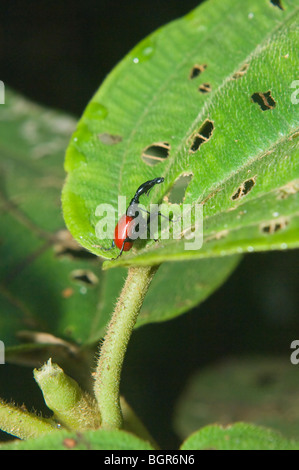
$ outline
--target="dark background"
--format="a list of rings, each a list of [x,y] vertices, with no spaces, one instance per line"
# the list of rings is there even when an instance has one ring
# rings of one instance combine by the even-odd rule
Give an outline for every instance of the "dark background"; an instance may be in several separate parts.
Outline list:
[[[0,37],[1,44],[0,59],[1,80],[35,100],[47,105],[79,115],[83,110],[86,104],[105,77],[122,57],[143,38],[162,25],[187,13],[202,2],[198,0],[140,0],[136,1],[112,0],[68,0],[53,2],[53,0],[13,0],[1,0]]]
[[[161,445],[170,448],[177,445],[178,441],[172,428],[172,415],[175,404],[188,379],[197,370],[231,357],[240,357],[245,354],[260,353],[270,357],[279,353],[289,356],[291,341],[299,338],[298,293],[298,276],[299,250],[286,252],[248,255],[225,284],[198,308],[171,322],[143,327],[135,332],[130,343],[123,373],[122,391]],[[57,2],[42,0],[36,1],[2,0],[0,23],[0,78],[7,85],[35,101],[48,106],[64,110],[76,116],[82,113],[86,104],[108,73],[136,43],[160,26],[187,13],[199,4],[199,0],[144,0],[140,1],[94,0]],[[25,402],[28,408],[43,409],[42,397],[32,377],[31,369],[7,365],[0,368],[1,388],[6,399],[12,398],[18,404]]]

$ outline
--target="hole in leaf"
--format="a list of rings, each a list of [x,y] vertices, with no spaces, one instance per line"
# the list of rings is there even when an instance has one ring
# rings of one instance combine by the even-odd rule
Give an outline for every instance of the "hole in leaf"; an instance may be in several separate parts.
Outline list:
[[[237,191],[232,197],[233,200],[235,200],[239,198],[241,193],[241,188],[239,187]]]
[[[240,78],[245,75],[249,67],[249,63],[248,65],[247,63],[243,65],[232,77],[234,80],[235,78],[235,80]]]
[[[85,285],[94,285],[98,283],[98,279],[97,277],[92,271],[79,269],[80,270],[73,270],[71,274],[71,278],[76,281]]]
[[[169,157],[170,148],[170,144],[166,142],[158,142],[160,143],[155,143],[145,148],[141,156],[144,162],[150,166],[153,166],[159,163],[160,163]]]
[[[256,182],[252,179],[245,181],[244,184],[243,194],[246,195],[253,187],[255,183]]]
[[[199,91],[202,93],[207,93],[211,92],[212,89],[210,84],[208,83],[203,83],[203,84],[199,86]]]
[[[199,135],[196,135],[193,141],[193,143],[190,150],[193,152],[197,151],[199,149],[200,145],[206,141],[207,140],[203,138]]]
[[[193,137],[193,141],[189,151],[193,153],[197,151],[202,144],[208,142],[210,139],[212,135],[214,129],[214,125],[212,121],[206,119],[198,131]]]
[[[299,180],[295,180],[293,181],[288,183],[284,186],[280,188],[279,188],[278,192],[277,199],[282,200],[282,199],[286,199],[290,196],[296,194],[298,191],[299,193]]]
[[[290,221],[286,218],[282,217],[282,218],[271,221],[264,224],[261,224],[260,229],[263,233],[268,234],[273,234],[280,230],[285,229],[289,222]]]
[[[251,179],[244,181],[239,187],[236,192],[232,195],[231,199],[233,200],[237,200],[243,197],[250,192],[255,184],[255,180],[256,179],[252,178]]]
[[[183,203],[185,195],[185,193],[189,184],[193,177],[193,173],[189,173],[187,174],[183,174],[178,177],[172,186],[170,190],[166,196],[165,196],[164,200],[172,204],[178,204]]]
[[[275,101],[271,95],[271,91],[268,91],[264,93],[260,92],[255,93],[251,96],[251,100],[259,105],[262,111],[264,111],[272,109],[276,106],[276,102]]]
[[[114,135],[107,133],[100,133],[102,134],[98,134],[98,137],[101,142],[106,145],[114,145],[122,141],[122,137],[119,135]]]
[[[282,10],[284,10],[284,6],[283,8],[281,0],[270,0],[270,2],[273,6],[277,7]]]
[[[207,67],[207,65],[205,64],[200,64],[202,65],[197,64],[196,65],[195,64],[191,70],[189,77],[191,79],[197,78]]]

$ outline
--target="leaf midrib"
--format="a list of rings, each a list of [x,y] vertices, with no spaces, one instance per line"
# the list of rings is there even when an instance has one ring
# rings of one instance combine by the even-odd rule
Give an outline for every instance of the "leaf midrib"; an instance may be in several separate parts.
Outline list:
[[[298,8],[284,17],[284,21],[278,24],[267,34],[262,43],[258,44],[255,48],[246,58],[242,60],[229,76],[225,77],[215,90],[211,92],[204,103],[202,108],[184,136],[176,150],[172,154],[172,159],[168,161],[164,168],[164,174],[168,173],[171,166],[176,165],[178,155],[182,150],[188,138],[194,130],[207,114],[207,109],[210,105],[216,95],[220,93],[222,89],[227,83],[231,81],[232,77],[239,69],[242,64],[246,63],[267,47],[272,36],[280,29],[285,27],[285,23],[298,13]],[[118,193],[121,194],[123,168],[127,165],[127,158],[131,149],[130,147],[137,129],[138,129],[145,117],[150,111],[153,105],[158,99],[163,91],[173,79],[177,76],[177,72],[190,60],[194,53],[194,49],[209,41],[219,26],[218,23],[201,42],[196,44],[196,46],[189,54],[184,56],[184,58],[176,67],[173,73],[167,76],[167,78],[161,85],[141,114],[131,131],[127,139],[125,148],[121,159],[121,163],[119,173],[120,174],[118,188]],[[218,187],[223,185],[226,181],[243,169],[239,168],[225,178],[224,180],[218,181],[216,186],[211,188],[210,192],[214,192]],[[231,4],[226,11],[226,15],[231,13]],[[249,165],[261,156],[250,160]],[[194,203],[199,201],[198,198]],[[234,5],[237,5],[237,0]]]

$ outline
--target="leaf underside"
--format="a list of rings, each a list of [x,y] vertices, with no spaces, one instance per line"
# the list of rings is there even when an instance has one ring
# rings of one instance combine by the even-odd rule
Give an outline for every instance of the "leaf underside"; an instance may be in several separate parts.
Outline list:
[[[222,1],[209,0],[186,16],[160,29],[138,44],[110,74],[88,105],[69,144],[65,165],[68,175],[63,194],[64,217],[73,236],[88,250],[104,257],[117,257],[118,249],[107,252],[100,248],[110,246],[113,235],[107,240],[99,240],[96,235],[96,226],[99,220],[95,210],[100,203],[111,204],[117,212],[118,195],[126,196],[128,202],[141,182],[163,175],[166,182],[154,188],[149,197],[140,201],[147,205],[152,202],[203,204],[203,246],[199,249],[186,250],[184,234],[194,227],[194,218],[179,239],[162,240],[158,242],[136,243],[136,248],[115,261],[103,264],[106,268],[134,264],[157,264],[163,261],[218,257],[255,251],[298,247],[299,233],[298,189],[299,185],[298,154],[298,107],[294,82],[298,47],[298,9],[292,0],[284,0],[282,9],[269,0]],[[185,186],[178,197],[176,191],[185,182]]]
[[[74,119],[64,114],[35,105],[7,88],[5,105],[0,106],[0,212],[1,216],[0,233],[0,323],[1,339],[6,345],[6,361],[36,366],[52,357],[59,363],[69,363],[70,358],[77,358],[78,346],[97,342],[103,335],[126,276],[126,269],[111,270],[104,272],[98,258],[80,247],[65,229],[60,207],[60,195],[63,182],[63,153],[75,125]],[[200,267],[197,261],[186,261],[182,263],[166,263],[158,270],[143,306],[136,327],[152,322],[168,320],[187,311],[202,301],[222,283],[236,266],[239,260],[237,255],[209,263],[206,259]],[[82,363],[75,359],[76,367]]]
[[[138,45],[112,72],[88,106],[71,140],[66,157],[67,180],[63,194],[64,215],[72,234],[87,250],[104,257],[117,255],[118,251],[105,252],[92,246],[101,243],[94,235],[99,218],[94,214],[98,203],[111,203],[117,210],[117,196],[121,194],[131,198],[139,184],[158,175],[165,176],[165,183],[154,188],[149,198],[142,197],[142,203],[167,201],[171,202],[202,203],[204,208],[204,246],[198,251],[184,250],[184,239],[139,244],[115,262],[103,263],[108,267],[133,264],[153,264],[171,260],[159,269],[143,306],[137,325],[169,319],[186,311],[203,300],[225,280],[238,263],[241,253],[257,250],[293,248],[298,244],[298,159],[296,121],[299,109],[294,100],[293,71],[297,63],[295,39],[296,10],[291,1],[284,1],[284,11],[267,1],[231,2],[231,8],[217,1],[211,0],[182,19],[162,28]],[[12,350],[13,360],[30,361],[38,349],[67,347],[59,338],[81,344],[96,341],[102,336],[125,277],[124,270],[101,271],[101,264],[75,244],[64,229],[58,200],[63,179],[62,156],[66,143],[74,128],[74,120],[67,116],[38,107],[7,90],[5,105],[0,107],[1,173],[0,183],[1,201],[0,249],[2,261],[0,275],[1,338],[7,346],[16,344],[16,334],[24,330],[33,332],[34,348]],[[55,336],[40,337],[39,331]],[[102,241],[108,247],[111,239]],[[156,154],[157,165],[152,166]]]

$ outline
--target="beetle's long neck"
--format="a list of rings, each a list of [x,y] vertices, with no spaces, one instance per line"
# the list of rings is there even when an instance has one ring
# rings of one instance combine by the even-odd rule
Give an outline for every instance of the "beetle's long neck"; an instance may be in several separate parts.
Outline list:
[[[127,208],[126,214],[130,216],[131,216],[130,210],[134,208],[134,206],[136,210],[136,207],[139,203],[139,197],[136,193],[135,195],[130,202]]]
[[[157,184],[159,184],[163,182],[165,178],[159,177],[152,180],[150,180],[140,185],[130,203],[128,207],[127,212],[129,211],[131,206],[139,204],[139,199],[142,195],[146,193],[149,194],[150,190]]]

